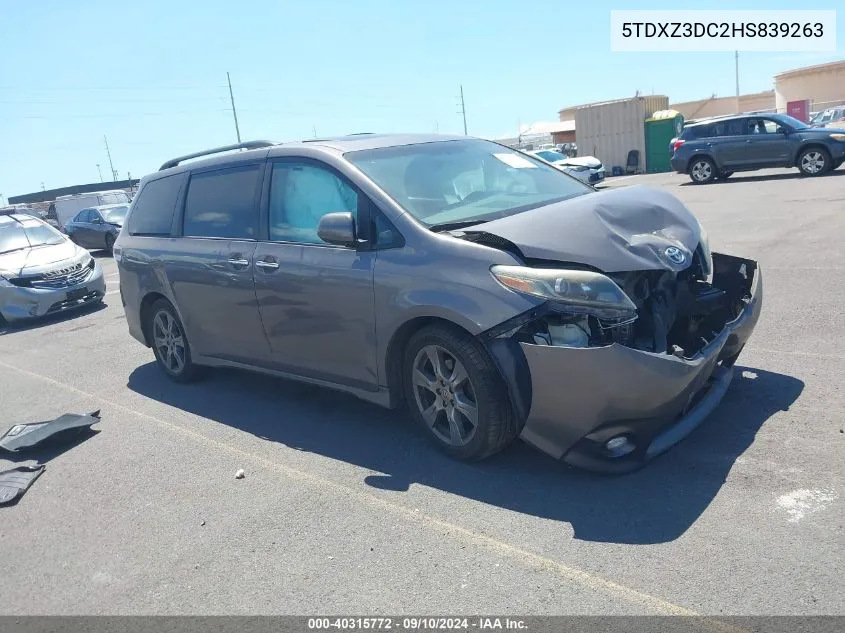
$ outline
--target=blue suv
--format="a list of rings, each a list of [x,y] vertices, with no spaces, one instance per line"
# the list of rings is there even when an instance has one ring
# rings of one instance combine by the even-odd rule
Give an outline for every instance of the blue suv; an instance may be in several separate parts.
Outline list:
[[[778,114],[747,114],[705,119],[686,125],[681,135],[673,141],[671,164],[676,172],[689,175],[694,184],[704,184],[727,178],[737,171],[750,171],[764,168],[797,167],[804,176],[818,176],[839,167],[845,159],[845,129],[813,128],[789,116]]]

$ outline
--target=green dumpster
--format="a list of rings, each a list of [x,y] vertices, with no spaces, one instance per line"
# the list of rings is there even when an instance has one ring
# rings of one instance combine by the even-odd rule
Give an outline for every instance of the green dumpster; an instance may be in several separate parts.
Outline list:
[[[651,173],[668,172],[672,170],[670,162],[671,156],[671,140],[681,135],[684,119],[680,113],[674,110],[662,110],[654,113],[652,117],[646,120],[644,124],[645,128],[646,172]]]

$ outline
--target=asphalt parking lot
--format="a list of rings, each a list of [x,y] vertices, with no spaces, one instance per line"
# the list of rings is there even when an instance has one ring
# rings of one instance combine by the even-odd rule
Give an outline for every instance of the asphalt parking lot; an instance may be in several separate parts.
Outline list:
[[[0,433],[13,424],[102,409],[98,433],[66,451],[45,456],[48,468],[16,506],[0,508],[0,614],[404,614],[844,614],[845,374],[845,168],[817,179],[797,178],[794,171],[772,170],[707,186],[692,186],[686,177],[666,173],[618,179],[607,186],[653,185],[677,194],[705,224],[714,250],[759,259],[765,279],[765,308],[728,395],[708,421],[686,441],[639,472],[621,477],[602,477],[571,470],[519,443],[480,464],[455,463],[435,452],[402,411],[386,411],[344,395],[261,376],[227,371],[213,372],[204,383],[173,385],[154,366],[152,353],[129,337],[120,303],[116,265],[106,254],[98,254],[107,276],[106,307],[74,316],[0,331]]]

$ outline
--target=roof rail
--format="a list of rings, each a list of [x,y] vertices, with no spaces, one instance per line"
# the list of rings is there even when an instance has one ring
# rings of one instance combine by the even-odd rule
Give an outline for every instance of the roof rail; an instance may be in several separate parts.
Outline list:
[[[273,142],[262,140],[249,141],[210,149],[181,156],[167,161],[160,167],[159,171],[174,167],[187,160],[238,149],[258,149],[273,146]]]

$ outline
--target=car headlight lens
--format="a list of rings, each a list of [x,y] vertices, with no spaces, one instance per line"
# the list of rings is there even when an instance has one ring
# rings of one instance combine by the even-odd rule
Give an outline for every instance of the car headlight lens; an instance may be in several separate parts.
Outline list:
[[[558,269],[540,269],[520,266],[496,265],[491,268],[492,275],[504,286],[516,292],[542,298],[562,305],[568,312],[591,315],[603,321],[617,323],[623,321],[631,321],[637,318],[636,306],[617,284],[605,275],[591,271]]]
[[[845,134],[839,133],[834,133],[830,134],[830,138],[831,138],[838,141],[845,141]]]
[[[565,168],[568,169],[579,172],[581,172],[589,170],[589,167],[580,165],[564,165]]]

